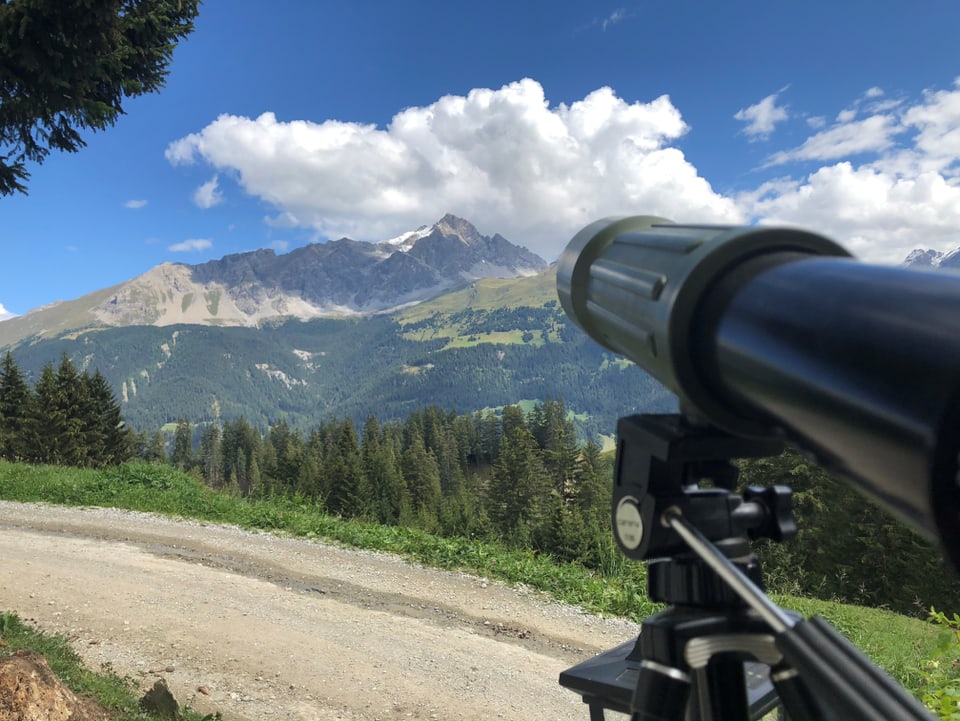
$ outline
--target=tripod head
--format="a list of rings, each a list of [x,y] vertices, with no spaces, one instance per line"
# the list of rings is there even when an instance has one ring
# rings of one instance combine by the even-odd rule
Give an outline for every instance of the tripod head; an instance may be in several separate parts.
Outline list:
[[[780,454],[784,446],[781,441],[736,436],[712,426],[692,423],[685,415],[638,415],[621,418],[617,425],[618,441],[613,492],[612,525],[618,546],[630,559],[641,560],[670,556],[686,551],[687,547],[675,532],[655,521],[666,508],[676,506],[712,541],[736,538],[769,538],[778,541],[792,537],[797,532],[790,505],[791,490],[783,486],[749,488],[741,495],[734,493],[739,472],[732,463],[733,459],[765,457]],[[712,488],[700,487],[702,482],[711,482]]]
[[[726,718],[760,718],[779,703],[765,664],[752,659],[776,657],[766,653],[765,626],[708,566],[692,552],[679,534],[658,520],[667,509],[680,510],[755,584],[762,586],[761,568],[749,545],[757,537],[782,541],[796,534],[789,487],[749,487],[742,493],[735,492],[739,472],[732,460],[780,454],[784,446],[780,441],[743,438],[677,414],[632,416],[619,419],[611,522],[616,540],[624,554],[635,560],[648,560],[648,596],[654,601],[672,605],[644,622],[640,637],[562,673],[559,682],[581,694],[590,707],[592,720],[599,721],[605,709],[666,721],[683,718],[689,702],[693,718],[707,719],[723,705]],[[702,662],[696,668],[687,661],[687,649],[707,638],[707,654],[697,654]],[[717,640],[736,660],[710,665],[709,656],[722,647],[715,644]],[[690,703],[692,679],[699,674],[698,690]]]
[[[752,487],[737,495],[735,458],[762,457],[780,452],[779,442],[741,438],[677,415],[640,415],[620,419],[612,512],[615,538],[627,556],[648,562],[648,596],[669,606],[645,620],[639,638],[561,673],[560,684],[579,693],[590,707],[591,721],[603,721],[605,709],[631,714],[634,721],[716,721],[758,719],[782,704],[794,721],[841,718],[881,721],[892,718],[931,721],[932,715],[820,618],[805,621],[775,605],[763,594],[761,569],[749,542],[760,537],[781,541],[795,535],[796,527],[790,506],[791,490],[782,486]],[[707,480],[713,487],[700,487]]]

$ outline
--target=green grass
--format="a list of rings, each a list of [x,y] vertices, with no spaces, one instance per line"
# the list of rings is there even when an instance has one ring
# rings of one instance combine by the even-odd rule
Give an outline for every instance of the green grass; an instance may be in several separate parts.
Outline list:
[[[21,650],[33,651],[44,656],[52,669],[61,682],[77,695],[95,699],[117,721],[152,721],[156,716],[141,709],[133,680],[119,676],[107,666],[98,673],[87,669],[78,655],[71,647],[69,639],[62,635],[46,633],[23,623],[15,614],[3,613],[0,617],[0,638],[4,644],[0,649],[0,657],[10,656]],[[184,710],[186,721],[200,721],[201,716],[188,708]],[[215,717],[202,717],[208,720]]]
[[[213,491],[190,476],[164,466],[133,464],[103,471],[11,464],[0,460],[0,498],[18,501],[41,501],[64,505],[116,507],[278,532],[297,537],[338,542],[350,546],[399,554],[406,558],[429,566],[466,571],[537,589],[558,600],[578,605],[592,612],[641,620],[657,609],[645,596],[645,568],[641,565],[618,560],[602,574],[576,564],[556,562],[547,555],[468,539],[442,538],[409,528],[389,527],[331,517],[303,499],[249,500]],[[822,615],[906,687],[916,691],[924,684],[923,660],[936,657],[939,629],[922,621],[879,610],[793,597],[778,597],[776,602],[807,615]]]
[[[531,307],[541,307],[547,302],[556,300],[556,268],[552,267],[539,274],[523,278],[503,279],[490,278],[478,280],[462,290],[444,294],[397,314],[397,320],[402,325],[419,322],[437,313],[444,315],[451,315],[467,309],[492,311],[504,308]]]
[[[538,308],[549,302],[556,301],[556,268],[550,268],[537,275],[523,278],[503,279],[490,278],[479,280],[458,291],[447,293],[397,314],[396,319],[402,327],[437,316],[437,323],[429,327],[405,332],[402,337],[409,340],[424,341],[443,339],[448,342],[443,349],[471,347],[482,344],[523,344],[523,332],[530,331],[534,338],[525,344],[539,347],[544,343],[540,328],[484,333],[469,333],[459,324],[449,320],[450,316],[468,309],[475,311],[528,307]],[[560,341],[555,332],[551,332],[551,341]]]
[[[408,332],[403,334],[404,339],[423,342],[432,340],[445,339],[449,342],[438,350],[446,350],[454,348],[466,348],[484,344],[513,345],[525,344],[538,347],[543,345],[543,340],[539,332],[535,332],[532,340],[525,342],[522,337],[525,331],[521,330],[501,331],[493,331],[476,334],[462,332],[457,324],[451,324],[440,328],[426,328]]]

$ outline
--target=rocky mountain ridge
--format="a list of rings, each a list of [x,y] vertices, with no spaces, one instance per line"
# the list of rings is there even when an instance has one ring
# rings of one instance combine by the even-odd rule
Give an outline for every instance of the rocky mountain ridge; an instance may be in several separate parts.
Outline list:
[[[483,237],[471,223],[448,214],[430,228],[422,228],[395,239],[371,243],[346,238],[308,245],[279,256],[270,249],[231,255],[196,266],[166,263],[131,281],[95,310],[98,319],[109,325],[168,325],[180,323],[251,325],[276,317],[310,318],[367,314],[391,311],[429,298],[452,287],[482,278],[533,275],[547,266],[541,258],[498,235]]]
[[[916,267],[939,268],[960,269],[960,247],[948,252],[941,252],[930,249],[916,249],[910,252],[902,265],[909,267]]]
[[[497,234],[485,237],[465,219],[448,214],[431,226],[425,226],[392,239],[372,243],[343,238],[323,243],[311,244],[280,255],[266,249],[230,255],[198,265],[164,263],[125,283],[70,301],[40,308],[0,324],[0,348],[32,338],[47,338],[86,327],[163,326],[182,324],[256,327],[265,321],[367,315],[388,312],[419,303],[443,292],[483,278],[511,278],[537,274],[548,266],[539,256]]]

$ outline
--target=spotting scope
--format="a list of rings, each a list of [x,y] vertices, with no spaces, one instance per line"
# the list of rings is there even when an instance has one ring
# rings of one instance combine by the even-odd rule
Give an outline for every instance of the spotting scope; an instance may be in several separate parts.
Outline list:
[[[960,273],[868,264],[854,259],[840,245],[816,233],[789,227],[686,225],[651,216],[605,218],[586,227],[573,238],[559,259],[557,283],[559,298],[569,318],[603,347],[628,357],[678,396],[682,413],[744,438],[786,439],[928,537],[938,539],[955,567],[960,571]]]

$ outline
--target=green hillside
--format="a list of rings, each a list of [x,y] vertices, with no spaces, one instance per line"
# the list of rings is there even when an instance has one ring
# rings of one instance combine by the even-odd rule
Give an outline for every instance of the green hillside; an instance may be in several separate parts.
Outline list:
[[[51,339],[84,328],[96,327],[100,325],[91,309],[96,305],[107,300],[119,286],[115,286],[95,292],[76,300],[56,303],[36,310],[41,312],[33,312],[0,322],[0,349],[10,347],[29,339],[27,342],[35,342],[39,339]]]
[[[556,299],[554,270],[539,275],[512,280],[484,280],[393,315],[346,319],[294,320],[255,328],[188,325],[88,329],[13,347],[14,359],[33,378],[47,362],[57,363],[64,352],[81,370],[99,368],[114,387],[128,422],[138,429],[155,429],[184,417],[195,424],[243,416],[262,429],[283,420],[295,427],[309,428],[330,417],[350,417],[359,423],[371,414],[385,421],[402,418],[427,403],[463,413],[528,400],[562,396],[584,434],[611,434],[617,416],[642,410],[668,410],[674,407],[674,397],[633,364],[623,362],[594,343],[568,321]]]

